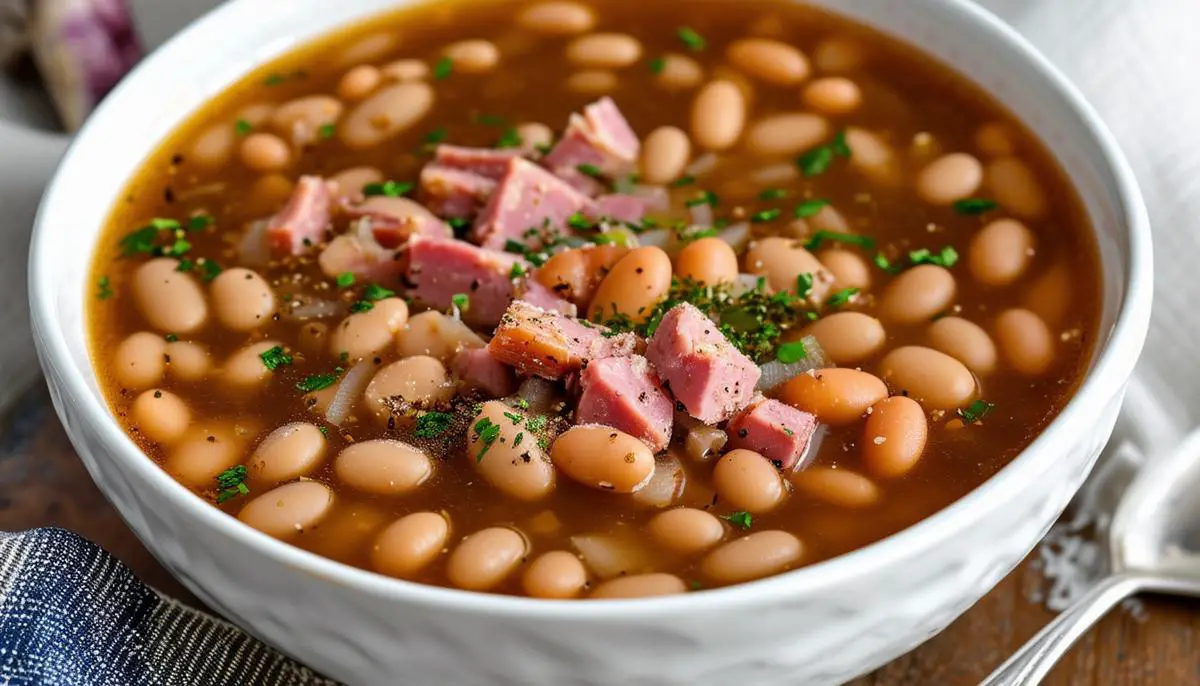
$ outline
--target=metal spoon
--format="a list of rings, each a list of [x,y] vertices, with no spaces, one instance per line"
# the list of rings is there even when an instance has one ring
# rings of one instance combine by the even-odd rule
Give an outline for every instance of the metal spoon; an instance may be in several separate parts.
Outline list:
[[[1076,603],[1058,616],[986,679],[979,686],[1032,686],[1041,682],[1056,663],[1081,635],[1118,603],[1131,595],[1147,592],[1200,597],[1200,496],[1200,429],[1196,429],[1168,454],[1149,461],[1140,471],[1120,501],[1109,532],[1111,572]]]

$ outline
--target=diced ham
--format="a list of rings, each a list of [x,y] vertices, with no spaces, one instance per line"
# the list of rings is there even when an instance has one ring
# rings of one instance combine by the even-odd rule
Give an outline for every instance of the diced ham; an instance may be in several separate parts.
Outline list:
[[[475,148],[442,144],[436,147],[433,164],[440,166],[469,172],[497,182],[507,173],[509,163],[512,159],[524,157],[526,152],[517,148],[496,149],[492,148]]]
[[[457,353],[451,362],[451,369],[457,379],[468,387],[479,389],[492,398],[498,398],[510,395],[516,391],[516,380],[512,368],[495,359],[486,348],[464,348]]]
[[[347,234],[335,237],[322,251],[318,258],[318,263],[323,273],[332,279],[343,273],[353,273],[359,280],[388,284],[395,283],[403,271],[403,264],[396,259],[396,252],[384,250],[374,243],[365,244],[356,236]]]
[[[585,107],[582,114],[572,114],[563,136],[543,161],[550,170],[576,169],[581,165],[592,165],[611,178],[633,171],[640,149],[640,142],[625,118],[610,97],[605,97]]]
[[[648,210],[647,200],[638,196],[627,194],[610,194],[596,198],[595,203],[594,213],[590,218],[597,220],[612,220],[639,225]]]
[[[373,196],[362,202],[347,207],[345,211],[352,218],[370,217],[372,221],[371,226],[376,240],[383,246],[389,248],[396,248],[406,243],[412,236],[439,237],[452,237],[453,233],[449,226],[432,213],[421,204],[409,198],[401,197]]]
[[[517,298],[545,310],[558,313],[570,317],[575,317],[578,312],[576,305],[561,297],[546,287],[540,282],[532,278],[526,278],[518,288]]]
[[[616,428],[640,439],[656,453],[665,449],[670,443],[674,414],[674,404],[645,357],[634,355],[593,360],[584,367],[580,378],[582,391],[576,410],[575,422],[601,424]]]
[[[729,422],[726,430],[731,448],[747,449],[759,453],[785,470],[793,469],[802,457],[817,426],[817,421],[814,415],[794,408],[775,399],[761,399],[733,417]]]
[[[572,167],[563,167],[554,171],[555,175],[580,193],[590,198],[594,198],[604,193],[606,189],[605,184],[599,180]]]
[[[539,247],[544,234],[567,232],[567,220],[576,213],[589,214],[592,205],[591,200],[558,178],[530,162],[519,158],[509,160],[507,170],[476,221],[473,232],[476,242],[486,248],[503,249],[508,240],[514,240],[532,247]]]
[[[629,333],[615,335],[607,328],[544,310],[524,301],[516,300],[509,306],[487,347],[495,358],[515,367],[521,374],[531,374],[554,380],[583,367],[589,360],[635,354],[639,345],[637,337]]]
[[[267,243],[274,254],[300,255],[322,241],[326,228],[330,222],[333,190],[325,180],[316,176],[301,176],[286,205],[280,211],[269,219],[266,229]]]
[[[459,293],[468,295],[469,305],[463,316],[464,320],[482,325],[493,325],[499,322],[513,296],[513,265],[521,261],[515,255],[483,248],[459,240],[416,236],[409,242],[407,279],[411,287],[408,294],[433,308],[445,309],[451,306],[453,296]]]
[[[422,170],[420,176],[420,196],[425,205],[434,213],[442,217],[467,218],[475,216],[486,203],[496,186],[496,181],[472,172],[437,164],[428,164]]]
[[[683,303],[668,311],[657,328],[648,345],[646,355],[674,396],[690,415],[708,424],[714,424],[727,419],[750,403],[761,372],[756,364],[733,346],[710,319],[691,304]]]

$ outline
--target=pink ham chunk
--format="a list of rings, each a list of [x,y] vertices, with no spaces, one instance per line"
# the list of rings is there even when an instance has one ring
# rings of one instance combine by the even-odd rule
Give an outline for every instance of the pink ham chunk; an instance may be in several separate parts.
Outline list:
[[[491,398],[498,398],[510,395],[516,391],[516,380],[512,369],[494,358],[486,348],[464,348],[457,353],[451,362],[451,369],[457,379],[466,387],[478,389]]]
[[[476,242],[486,248],[503,249],[510,239],[531,247],[539,247],[544,233],[565,232],[568,218],[577,213],[591,214],[591,200],[558,178],[530,162],[519,158],[509,160],[507,170],[476,221],[473,232]]]
[[[493,325],[499,322],[513,296],[513,265],[522,261],[515,255],[483,248],[459,240],[418,236],[409,241],[407,279],[410,285],[409,295],[431,307],[445,309],[452,305],[453,295],[464,294],[468,296],[469,304],[462,317],[466,321],[482,325]]]
[[[431,164],[424,167],[420,175],[420,193],[422,201],[433,212],[441,217],[467,218],[475,216],[486,203],[496,186],[496,181],[472,172],[436,164]]]
[[[733,346],[718,329],[716,325],[694,306],[684,303],[668,311],[657,328],[648,345],[646,355],[674,396],[690,415],[708,424],[715,424],[727,419],[750,403],[761,373],[757,365]]]
[[[585,107],[582,114],[572,114],[563,136],[542,162],[551,170],[577,169],[581,165],[591,165],[610,178],[626,174],[633,170],[640,151],[640,142],[625,118],[611,98],[605,97]]]
[[[366,217],[371,219],[371,229],[376,241],[385,248],[397,248],[407,243],[410,238],[417,235],[428,237],[452,237],[453,233],[449,226],[432,213],[421,204],[409,198],[401,197],[373,196],[360,203],[347,206],[345,210],[346,214],[355,219]]]
[[[598,197],[595,201],[594,215],[590,218],[597,220],[613,220],[633,224],[640,224],[649,208],[646,200],[638,196],[626,194],[612,194]]]
[[[647,359],[639,355],[594,360],[587,364],[580,376],[581,393],[577,407],[575,421],[580,424],[601,424],[616,428],[640,439],[656,453],[665,449],[670,443],[674,414],[674,403],[664,389]]]
[[[631,355],[636,352],[640,342],[632,333],[614,335],[606,328],[542,309],[525,301],[517,300],[510,305],[487,348],[495,358],[516,368],[521,374],[535,375],[554,380],[580,369],[590,360]]]
[[[517,298],[545,310],[558,313],[570,317],[574,317],[578,314],[576,305],[564,299],[534,278],[526,278],[518,288]]]
[[[729,437],[729,447],[746,449],[759,453],[784,470],[794,469],[804,453],[818,424],[814,415],[794,408],[775,399],[761,399],[733,417],[728,423],[726,431]]]
[[[492,148],[477,148],[449,145],[439,145],[436,149],[432,164],[447,168],[469,172],[494,181],[500,181],[507,172],[511,160],[525,156],[525,151],[517,148],[496,149]]]
[[[330,222],[334,190],[323,178],[302,175],[285,206],[276,214],[269,219],[266,229],[267,242],[272,252],[278,255],[297,255],[322,242],[326,229]]]

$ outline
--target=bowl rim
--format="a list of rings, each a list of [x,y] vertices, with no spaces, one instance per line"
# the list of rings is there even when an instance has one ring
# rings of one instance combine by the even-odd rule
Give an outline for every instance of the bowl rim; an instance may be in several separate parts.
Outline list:
[[[1124,391],[1147,335],[1152,297],[1153,265],[1149,216],[1135,177],[1110,131],[1075,86],[1016,30],[982,7],[964,0],[930,0],[936,9],[998,36],[1056,91],[1098,147],[1112,180],[1129,249],[1123,253],[1125,276],[1124,301],[1086,376],[1073,396],[1048,426],[1005,467],[953,503],[899,532],[845,554],[772,577],[693,594],[600,602],[545,600],[465,591],[396,579],[338,562],[269,537],[206,503],[176,481],[140,450],[118,425],[107,406],[87,385],[94,372],[74,365],[62,322],[56,312],[51,266],[56,250],[49,227],[59,205],[70,202],[63,170],[89,162],[78,148],[100,121],[116,116],[126,92],[135,92],[149,64],[176,57],[181,48],[237,19],[250,0],[241,0],[219,6],[177,34],[139,65],[100,106],[69,147],[38,208],[31,240],[28,287],[35,343],[48,376],[59,380],[65,396],[95,431],[99,444],[109,446],[123,469],[130,469],[153,486],[185,516],[278,563],[367,594],[418,606],[523,619],[623,621],[660,619],[663,615],[713,612],[802,595],[837,586],[840,580],[883,568],[945,536],[939,532],[998,506],[1057,457],[1054,447],[1069,444],[1074,436],[1086,433],[1107,402]]]

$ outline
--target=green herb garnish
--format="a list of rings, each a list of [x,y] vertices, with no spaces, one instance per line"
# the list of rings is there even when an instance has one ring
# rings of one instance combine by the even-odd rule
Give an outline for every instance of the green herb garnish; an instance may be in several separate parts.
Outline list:
[[[259,356],[266,368],[271,371],[276,371],[279,367],[292,364],[294,358],[286,352],[281,346],[275,346],[259,354]]]
[[[673,188],[679,188],[694,184],[696,182],[696,178],[690,175],[686,175],[668,184]]]
[[[794,216],[798,219],[809,218],[814,216],[820,212],[823,208],[829,205],[829,201],[822,199],[811,199],[803,202],[796,206],[794,212]]]
[[[97,283],[98,289],[97,298],[100,300],[106,300],[114,294],[113,290],[111,288],[109,276],[100,276]]]
[[[337,275],[335,280],[338,287],[341,288],[348,288],[354,284],[356,280],[355,274],[351,272],[344,272]]]
[[[661,56],[653,59],[648,63],[649,68],[652,73],[657,75],[662,73],[664,71],[666,64],[666,58]]]
[[[514,262],[510,269],[509,276],[510,279],[517,279],[525,275],[526,271],[523,265],[518,262]]]
[[[973,424],[979,421],[996,406],[992,403],[980,399],[974,401],[966,408],[958,409],[957,414],[965,424]]]
[[[177,335],[172,333],[164,335],[164,340],[167,342],[176,342],[179,340]]]
[[[686,200],[684,204],[688,207],[693,207],[701,205],[708,205],[715,208],[719,203],[719,197],[711,191],[705,190],[699,193],[696,197]]]
[[[446,140],[448,136],[447,130],[439,127],[425,134],[423,138],[423,141],[426,146],[433,146]]]
[[[680,41],[690,50],[694,52],[703,51],[707,44],[706,41],[700,34],[690,27],[686,26],[678,27],[676,34]]]
[[[238,496],[247,494],[251,491],[245,484],[248,474],[246,467],[242,465],[236,465],[225,470],[215,477],[218,489],[216,498],[218,505]]]
[[[243,137],[251,133],[254,129],[253,125],[248,121],[244,119],[238,119],[235,123],[235,131],[236,135]]]
[[[834,137],[831,143],[815,147],[797,158],[796,163],[801,170],[804,176],[809,177],[817,176],[826,172],[836,157],[850,158],[851,152],[845,140],[845,135],[843,131],[839,131]]]
[[[349,310],[352,313],[360,313],[370,311],[374,306],[373,302],[363,301],[358,301],[350,305]]]
[[[453,61],[448,57],[441,57],[435,64],[432,71],[433,77],[437,80],[443,80],[449,77],[453,71]]]
[[[913,265],[930,264],[948,268],[956,264],[959,258],[957,251],[951,246],[944,247],[936,254],[927,249],[921,249],[910,251],[908,256]]]
[[[452,295],[451,300],[452,306],[461,312],[467,312],[470,304],[469,295],[465,293],[457,293]]]
[[[396,292],[385,288],[373,283],[369,283],[364,289],[363,294],[363,298],[369,301],[374,302],[395,296]]]
[[[418,416],[414,432],[414,436],[421,438],[435,438],[444,433],[451,427],[454,418],[452,414],[442,412],[430,411]]]
[[[725,520],[737,527],[748,531],[752,525],[752,515],[744,510],[726,515],[721,515],[720,518]]]
[[[770,201],[784,198],[788,195],[786,189],[774,188],[769,188],[761,191],[758,195],[759,200],[764,201]]]
[[[798,340],[780,345],[777,351],[777,360],[784,364],[789,364],[797,362],[807,358],[808,352],[803,340]]]
[[[596,166],[592,164],[588,164],[580,164],[576,166],[577,171],[587,176],[598,179],[604,178],[603,172]]]
[[[826,303],[828,307],[835,308],[841,307],[850,302],[852,298],[860,292],[860,288],[845,288],[833,293],[828,299]]]
[[[325,140],[331,139],[335,135],[336,127],[334,123],[327,123],[320,126],[317,131],[318,139]]]
[[[410,182],[397,182],[390,180],[382,182],[370,183],[363,186],[362,192],[365,197],[373,197],[377,196],[392,197],[401,197],[414,189],[415,185]]]
[[[200,231],[212,225],[215,221],[212,216],[205,214],[193,215],[188,219],[187,230],[191,232]]]
[[[296,388],[302,392],[307,393],[315,392],[321,390],[331,387],[337,380],[337,374],[326,373],[324,374],[315,374],[307,376],[296,384]]]
[[[772,209],[764,210],[754,213],[750,218],[753,223],[762,223],[772,221],[777,219],[781,216],[782,212],[779,208],[773,208]]]
[[[482,461],[485,454],[500,436],[501,428],[498,424],[493,423],[489,418],[484,417],[473,426],[474,440],[481,443],[482,447],[477,457],[477,463]]]
[[[516,148],[522,146],[524,142],[516,128],[507,128],[500,137],[495,146],[502,149],[507,148]]]
[[[866,249],[873,249],[875,244],[871,237],[831,231],[816,231],[805,244],[805,248],[810,251],[818,249],[823,243],[827,241],[844,243],[857,246]]]
[[[811,273],[800,273],[797,277],[797,293],[801,298],[806,298],[811,292],[815,282],[814,275]]]
[[[982,198],[967,198],[955,202],[953,205],[954,210],[959,214],[972,216],[984,214],[997,208],[998,204],[994,201]]]

